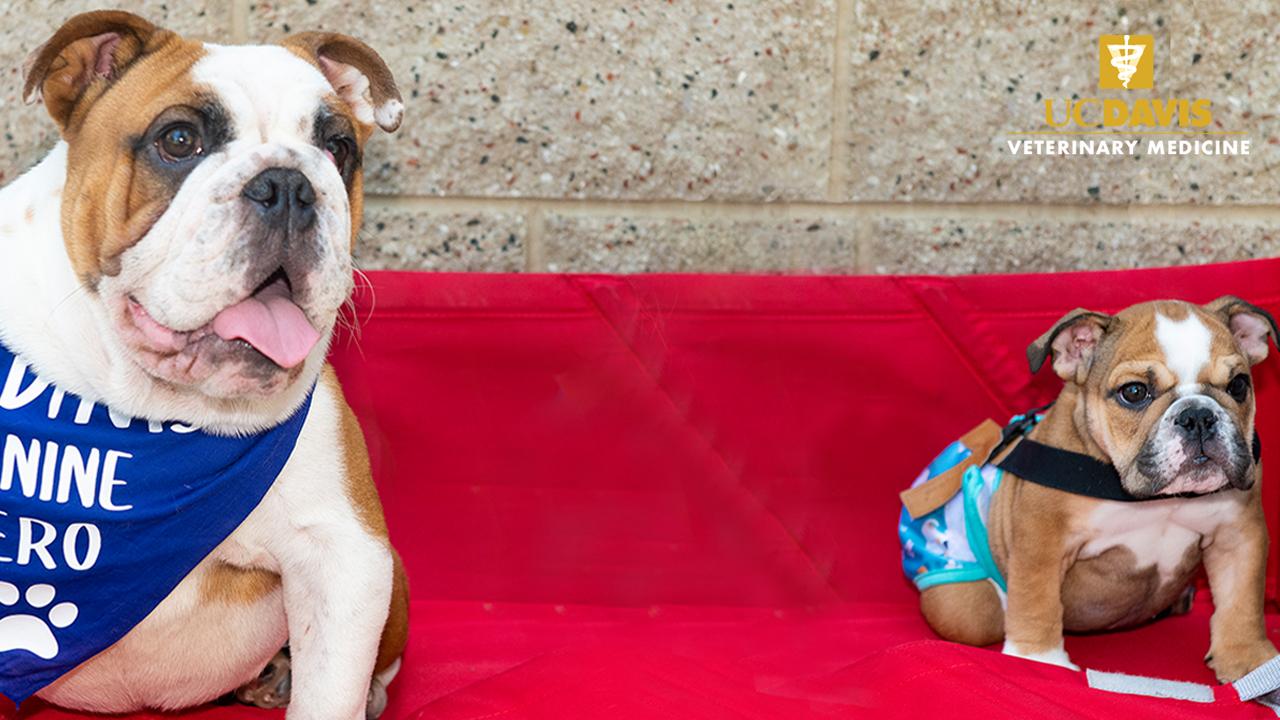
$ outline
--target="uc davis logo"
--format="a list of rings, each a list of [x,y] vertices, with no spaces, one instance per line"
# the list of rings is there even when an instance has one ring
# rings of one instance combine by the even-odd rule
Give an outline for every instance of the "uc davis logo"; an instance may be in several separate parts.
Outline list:
[[[1154,43],[1152,35],[1101,35],[1099,42],[1100,88],[1105,89],[1149,89],[1153,88],[1154,68]]]
[[[1204,97],[1152,97],[1153,92],[1121,93],[1091,93],[1091,97],[1072,92],[1068,97],[1045,97],[1038,93],[1037,100],[1042,100],[1044,113],[1037,129],[1009,133],[1026,137],[1007,140],[1007,152],[1012,155],[1062,156],[1067,155],[1185,155],[1251,155],[1253,146],[1247,132],[1215,129],[1212,101]],[[1154,86],[1154,35],[1112,34],[1100,36],[1098,42],[1099,87],[1105,90],[1151,90]],[[1176,137],[1165,138],[1129,139],[1130,135],[1167,135]]]

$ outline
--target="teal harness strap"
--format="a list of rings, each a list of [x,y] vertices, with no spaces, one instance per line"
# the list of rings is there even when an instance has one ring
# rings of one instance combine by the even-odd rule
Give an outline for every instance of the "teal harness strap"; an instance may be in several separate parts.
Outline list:
[[[950,568],[933,570],[915,580],[916,587],[922,591],[935,586],[945,584],[986,580],[989,576],[984,567],[969,567],[967,568]]]
[[[1002,592],[1007,592],[1007,584],[994,561],[990,549],[987,528],[982,519],[977,500],[980,491],[984,484],[980,466],[970,466],[964,474],[962,480],[962,491],[964,506],[966,535],[971,549],[985,576],[995,582]],[[991,492],[993,496],[1002,481],[1003,471],[997,469]],[[974,579],[984,579],[982,576]],[[961,581],[957,578],[951,581]]]

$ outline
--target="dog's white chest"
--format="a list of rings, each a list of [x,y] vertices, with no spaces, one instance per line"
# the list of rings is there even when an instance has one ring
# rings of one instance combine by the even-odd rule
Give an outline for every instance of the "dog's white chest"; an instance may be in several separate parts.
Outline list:
[[[1168,580],[1182,563],[1189,549],[1214,532],[1223,523],[1235,522],[1244,505],[1243,492],[1229,491],[1204,497],[1188,499],[1176,498],[1135,503],[1101,502],[1085,521],[1085,532],[1088,538],[1079,555],[1080,559],[1089,559],[1115,547],[1124,547],[1134,554],[1137,569],[1156,568],[1163,580]]]

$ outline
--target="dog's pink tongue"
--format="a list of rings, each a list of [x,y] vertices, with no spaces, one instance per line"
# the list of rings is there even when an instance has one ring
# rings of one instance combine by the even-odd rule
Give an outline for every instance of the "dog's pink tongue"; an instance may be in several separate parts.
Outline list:
[[[242,339],[284,369],[290,369],[301,364],[320,340],[320,335],[309,322],[301,309],[293,301],[286,282],[282,279],[247,299],[222,311],[213,320],[212,329],[220,337],[226,340]]]

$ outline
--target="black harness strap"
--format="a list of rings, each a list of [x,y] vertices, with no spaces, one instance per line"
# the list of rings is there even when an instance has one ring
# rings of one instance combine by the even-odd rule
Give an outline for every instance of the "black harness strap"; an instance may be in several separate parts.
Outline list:
[[[1030,482],[1071,493],[1105,500],[1132,501],[1137,500],[1124,489],[1119,475],[1114,466],[1084,454],[1058,449],[1024,437],[1003,460],[997,463],[997,467]]]
[[[994,464],[999,468],[1030,482],[1074,494],[1106,500],[1131,502],[1164,499],[1175,496],[1134,497],[1123,487],[1120,477],[1114,466],[1086,455],[1049,446],[1025,437],[1038,421],[1027,420],[1038,417],[1038,411],[1032,411],[1012,422],[1005,428],[1005,441],[992,457],[1011,442],[1017,442],[1006,456]],[[1252,453],[1255,464],[1261,459],[1261,441],[1255,430],[1252,446]]]

